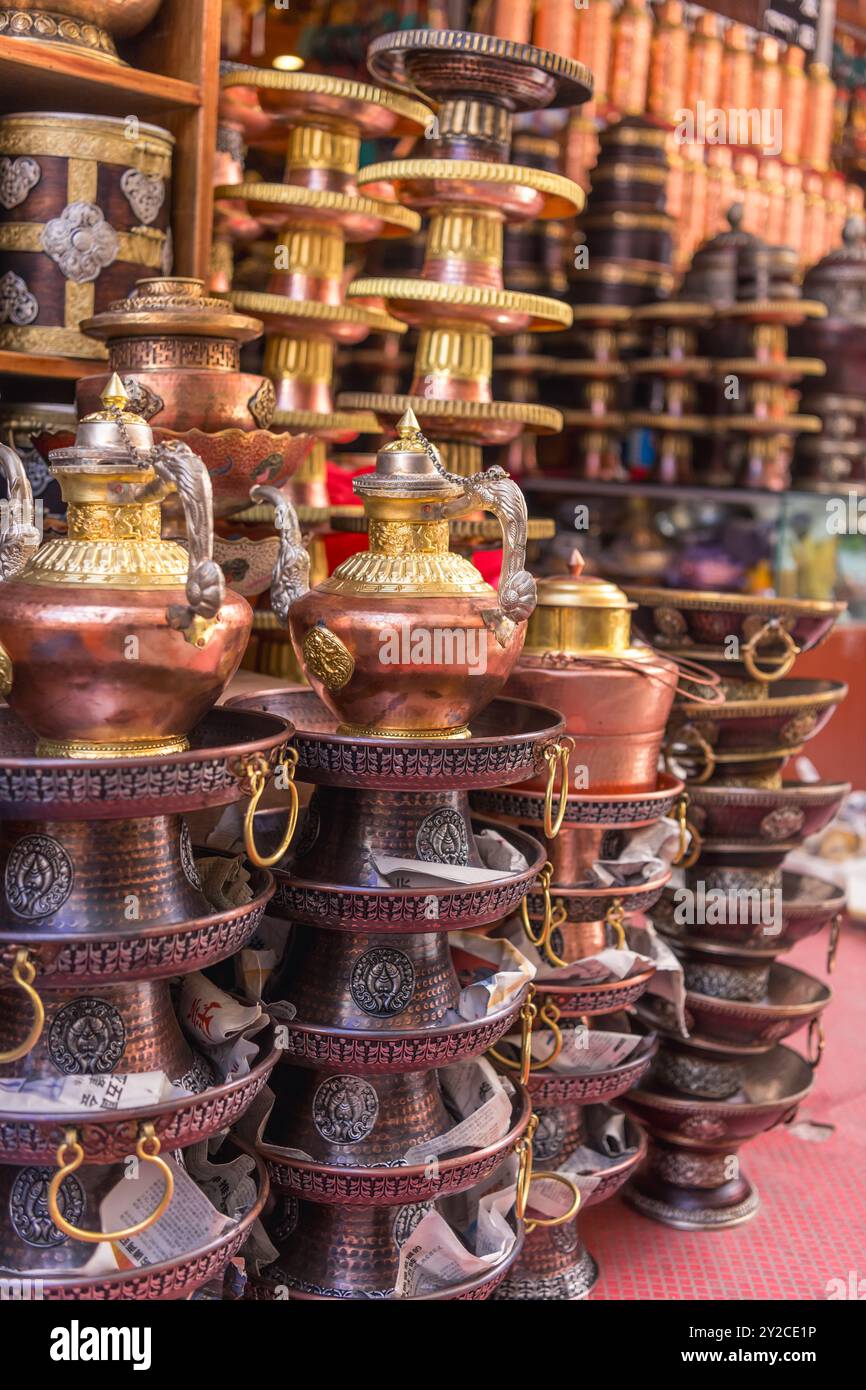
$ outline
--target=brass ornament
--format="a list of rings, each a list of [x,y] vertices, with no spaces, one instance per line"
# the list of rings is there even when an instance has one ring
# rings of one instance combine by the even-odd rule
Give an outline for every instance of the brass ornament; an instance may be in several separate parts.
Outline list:
[[[302,647],[305,664],[327,689],[333,692],[343,689],[352,678],[355,668],[355,663],[351,653],[339,637],[322,624],[309,629],[303,641]]]

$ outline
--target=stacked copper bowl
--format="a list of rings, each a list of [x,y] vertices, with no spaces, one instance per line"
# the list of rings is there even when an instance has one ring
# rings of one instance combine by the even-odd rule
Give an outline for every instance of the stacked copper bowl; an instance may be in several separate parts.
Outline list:
[[[508,618],[469,561],[448,549],[447,502],[473,511],[480,495],[443,469],[436,451],[407,418],[398,440],[380,450],[375,472],[354,480],[368,514],[370,549],[343,562],[329,579],[304,595],[289,587],[288,623],[312,690],[293,688],[239,697],[233,706],[290,716],[298,730],[299,777],[313,787],[297,846],[276,867],[277,889],[272,910],[291,925],[287,952],[267,987],[286,1042],[283,1060],[271,1078],[272,1102],[254,1132],[278,1200],[265,1223],[277,1255],[253,1286],[262,1299],[411,1298],[487,1298],[520,1254],[524,1215],[532,1216],[530,1134],[535,1125],[529,1095],[520,1081],[502,1081],[480,1056],[529,1011],[531,970],[520,955],[476,933],[515,909],[540,874],[545,854],[532,837],[509,829],[494,840],[508,867],[485,868],[486,825],[470,814],[470,790],[556,774],[562,718],[540,704],[496,698],[520,651],[535,589],[521,566],[525,531],[516,484],[491,473],[481,482],[509,500],[517,573],[506,541],[505,569],[526,599]],[[463,1245],[437,1276],[429,1260],[464,1229],[459,1216],[492,1201],[502,1203],[495,1257],[484,1262]],[[464,641],[474,633],[482,643],[484,662],[467,664]],[[421,649],[438,634],[448,635],[449,656]],[[499,971],[482,964],[481,953],[505,951]],[[466,1006],[474,986],[485,996],[480,1008]],[[569,1207],[577,1208],[574,1185],[566,1183]]]
[[[259,1024],[231,1063],[215,1044],[214,1012],[238,1004],[201,974],[234,955],[257,929],[274,886],[248,828],[245,847],[255,867],[194,859],[186,816],[251,796],[256,804],[276,767],[291,784],[291,727],[279,717],[212,708],[238,665],[250,624],[250,607],[226,587],[211,554],[210,479],[202,460],[181,443],[154,445],[150,427],[132,412],[116,375],[103,395],[103,408],[81,422],[75,443],[50,455],[68,506],[68,534],[39,545],[21,461],[4,447],[1,460],[20,512],[5,535],[0,606],[5,706],[0,721],[0,848],[3,926],[0,932],[0,1071],[3,1093],[0,1129],[4,1274],[37,1276],[48,1299],[182,1299],[220,1274],[244,1242],[268,1192],[263,1166],[244,1158],[244,1192],[221,1162],[211,1169],[206,1150],[252,1103],[278,1058],[272,1030],[257,1008],[244,1017]],[[161,496],[179,490],[191,538],[189,551],[161,536]],[[218,1210],[192,1180],[205,1171],[226,1177],[233,1205]],[[138,1160],[138,1176],[130,1183],[130,1159]]]
[[[790,332],[793,352],[824,361],[827,374],[820,380],[810,379],[805,382],[802,403],[803,410],[820,418],[822,426],[820,434],[801,434],[797,440],[792,471],[798,486],[832,487],[843,482],[860,484],[866,481],[866,408],[859,386],[862,368],[862,336],[866,313],[866,229],[862,218],[851,218],[845,226],[843,246],[833,251],[805,274],[803,294],[826,305],[827,318],[807,321]]]
[[[671,875],[661,859],[640,877],[604,881],[594,870],[598,861],[616,860],[636,836],[649,834],[667,817],[684,815],[682,781],[656,767],[680,672],[675,662],[630,638],[631,605],[614,585],[578,574],[539,581],[539,604],[530,622],[526,646],[506,690],[524,699],[530,691],[563,712],[567,731],[557,775],[562,794],[556,800],[538,777],[523,784],[474,794],[474,805],[514,831],[534,834],[546,847],[545,895],[531,894],[522,924],[542,963],[535,981],[539,1010],[530,1044],[533,1053],[528,1085],[540,1123],[533,1142],[536,1162],[577,1179],[585,1207],[607,1199],[627,1181],[646,1156],[646,1140],[638,1127],[609,1113],[606,1107],[644,1077],[656,1051],[655,1037],[625,1012],[653,985],[655,962],[635,951],[627,969],[598,968],[591,974],[575,975],[575,963],[591,961],[610,948],[629,951],[626,927],[631,915],[653,909]],[[598,1268],[574,1221],[560,1227],[539,1227],[528,1236],[518,1265],[502,1287],[503,1298],[572,1300],[586,1297],[598,1280]],[[585,1151],[598,1148],[599,1128],[620,1124],[619,1152],[594,1168]],[[511,1036],[497,1048],[496,1057],[504,1070],[517,1066],[518,1040]]]
[[[686,988],[684,1033],[664,1006],[642,1004],[641,1018],[660,1033],[661,1047],[651,1073],[627,1101],[629,1112],[648,1126],[651,1134],[650,1163],[629,1190],[628,1200],[646,1216],[683,1229],[719,1229],[746,1221],[758,1210],[758,1193],[740,1167],[737,1151],[746,1140],[793,1117],[808,1092],[823,1046],[821,1019],[831,991],[819,980],[777,959],[804,937],[834,923],[828,968],[832,962],[845,895],[830,883],[784,871],[785,855],[831,820],[849,789],[847,785],[783,780],[783,767],[828,720],[847,688],[831,681],[785,679],[797,655],[825,638],[843,604],[630,588],[642,632],[672,653],[690,653],[714,668],[723,679],[726,703],[710,710],[685,701],[674,705],[666,739],[667,766],[683,768],[687,779],[691,844],[679,887],[668,889],[656,909],[655,922],[683,964]],[[807,1027],[808,1061],[780,1042]]]

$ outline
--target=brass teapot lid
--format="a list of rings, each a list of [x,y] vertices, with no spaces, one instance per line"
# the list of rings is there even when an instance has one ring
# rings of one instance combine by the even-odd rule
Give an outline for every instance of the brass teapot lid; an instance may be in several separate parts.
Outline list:
[[[631,647],[631,612],[637,607],[617,585],[600,577],[583,574],[584,560],[576,549],[569,559],[569,573],[540,579],[537,583],[537,608],[528,623],[525,647],[529,650],[555,651],[571,655],[604,653],[611,656],[633,655],[637,649]]]
[[[105,310],[82,322],[81,327],[88,336],[111,343],[114,339],[147,338],[178,335],[230,340],[239,345],[257,339],[264,329],[261,321],[236,310],[225,300],[206,293],[205,281],[191,277],[159,276],[140,279],[125,298],[112,302]]]
[[[125,463],[135,462],[134,451],[148,453],[153,449],[154,439],[152,429],[142,417],[127,408],[129,397],[118,374],[113,372],[101,394],[103,408],[84,417],[78,425],[75,444],[67,448],[50,451],[49,456],[50,465],[113,465],[120,459]]]
[[[375,498],[452,497],[460,494],[461,488],[459,480],[452,480],[446,472],[437,449],[424,436],[413,410],[409,407],[397,423],[398,437],[381,448],[377,453],[375,470],[354,480],[353,489],[358,496]]]

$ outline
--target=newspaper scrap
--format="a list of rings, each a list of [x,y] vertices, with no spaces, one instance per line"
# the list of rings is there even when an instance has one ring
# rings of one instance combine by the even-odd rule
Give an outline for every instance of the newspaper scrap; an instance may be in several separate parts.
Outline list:
[[[454,966],[462,987],[458,1005],[458,1014],[465,1020],[478,1020],[505,1009],[534,977],[536,970],[521,950],[509,940],[502,938],[495,939],[478,932],[451,932],[448,939]]]
[[[655,964],[656,969],[646,992],[661,999],[670,1005],[679,1030],[683,1037],[689,1036],[685,1018],[685,984],[682,964],[670,948],[649,923],[642,925],[626,924],[626,935],[630,946]]]
[[[255,1040],[256,1035],[268,1026],[269,1019],[259,1003],[244,1004],[216,986],[200,972],[184,976],[179,996],[178,1017],[182,1027],[198,1044],[206,1046],[206,1054],[223,1081],[236,1080],[248,1074],[259,1053],[259,1045]]]
[[[514,1207],[516,1188],[512,1186],[487,1194],[478,1202],[473,1247],[465,1234],[460,1234],[451,1227],[440,1212],[434,1208],[425,1215],[401,1248],[395,1294],[397,1298],[420,1298],[492,1271],[510,1254],[516,1239],[515,1229],[507,1217]]]
[[[279,966],[285,953],[290,929],[289,924],[281,919],[265,916],[261,920],[253,937],[235,958],[235,976],[237,987],[249,1003],[261,1002],[268,982]]]
[[[494,939],[506,939],[516,946],[535,968],[537,981],[597,983],[615,979],[624,979],[633,974],[639,974],[653,963],[652,959],[641,954],[637,950],[608,947],[594,956],[587,957],[562,967],[556,967],[542,957],[527,939],[520,918],[514,915],[498,930],[500,934]]]
[[[624,1063],[645,1040],[642,1034],[609,1032],[579,1024],[573,1027],[561,1026],[563,1045],[561,1051],[548,1067],[550,1073],[584,1073],[588,1075],[608,1070]],[[539,1062],[551,1057],[555,1047],[555,1037],[550,1029],[540,1029],[532,1033],[532,1059]],[[500,1043],[500,1048],[509,1045],[514,1049],[515,1059],[520,1057],[521,1038],[516,1034],[511,1034]]]
[[[501,881],[516,874],[526,872],[528,865],[524,855],[501,834],[491,829],[485,829],[475,836],[475,845],[485,867],[456,865],[429,861],[420,861],[380,855],[373,855],[375,867],[392,887],[401,888],[441,887],[451,885],[481,885]]]
[[[54,1078],[7,1078],[0,1081],[0,1112],[45,1114],[147,1108],[188,1095],[188,1091],[173,1084],[164,1072],[155,1071],[135,1074],[71,1075]]]
[[[171,1201],[158,1221],[134,1237],[118,1242],[112,1246],[120,1269],[158,1264],[175,1259],[216,1239],[236,1223],[235,1219],[218,1210],[193,1179],[168,1156],[165,1160],[173,1170],[174,1189]],[[161,1171],[152,1164],[140,1163],[116,1184],[100,1203],[100,1225],[112,1232],[134,1225],[155,1209],[164,1192],[165,1178]]]
[[[587,1138],[556,1170],[559,1174],[572,1178],[579,1190],[583,1203],[602,1182],[605,1172],[636,1151],[638,1146],[634,1141],[635,1131],[624,1115],[605,1104],[587,1107]],[[566,1186],[561,1183],[541,1179],[532,1183],[529,1204],[530,1212],[549,1217],[561,1215],[569,1208],[572,1198]]]
[[[680,828],[677,822],[670,818],[662,818],[653,825],[639,831],[630,836],[621,852],[615,860],[596,861],[592,867],[594,881],[603,886],[627,886],[649,881],[660,876],[669,869],[679,849]]]
[[[252,900],[251,875],[245,864],[244,857],[240,855],[233,858],[219,856],[198,858],[195,862],[203,893],[216,910],[221,911],[244,905]]]
[[[409,1148],[405,1155],[406,1163],[414,1165],[464,1149],[469,1150],[483,1148],[495,1143],[506,1135],[511,1124],[513,1088],[507,1079],[498,1075],[486,1059],[480,1058],[473,1062],[458,1063],[442,1069],[439,1076],[446,1105],[460,1119],[453,1127],[444,1133]]]

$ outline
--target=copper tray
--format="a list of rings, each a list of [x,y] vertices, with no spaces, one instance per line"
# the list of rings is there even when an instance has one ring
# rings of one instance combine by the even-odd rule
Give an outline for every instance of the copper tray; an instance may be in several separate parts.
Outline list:
[[[550,891],[554,904],[561,902],[566,910],[566,922],[591,922],[604,919],[606,913],[616,901],[620,901],[626,914],[648,911],[658,899],[671,876],[671,870],[667,869],[655,879],[635,885],[626,886],[562,888],[558,886]],[[527,897],[527,907],[531,918],[542,918],[544,911],[544,901],[542,895],[529,893]]]
[[[638,1049],[624,1062],[614,1067],[591,1073],[550,1072],[540,1069],[529,1074],[528,1087],[535,1108],[578,1103],[582,1105],[608,1102],[638,1084],[648,1070],[657,1049],[657,1038],[652,1034],[648,1034]]]
[[[447,1301],[482,1301],[488,1299],[505,1278],[508,1272],[520,1256],[525,1240],[524,1224],[518,1223],[515,1244],[510,1254],[494,1268],[438,1292],[416,1298],[385,1300],[394,1302]],[[336,1301],[340,1298],[349,1299],[350,1295],[315,1293],[291,1289],[283,1285],[258,1278],[248,1280],[246,1297],[253,1300],[266,1301],[287,1300],[294,1301]]]
[[[584,792],[568,794],[563,824],[568,825],[616,827],[623,830],[650,824],[671,813],[684,789],[684,783],[668,772],[660,772],[655,791],[592,796]],[[516,790],[477,791],[470,797],[473,808],[491,816],[544,824],[544,793]]]
[[[237,1224],[222,1236],[197,1249],[158,1265],[87,1276],[75,1272],[64,1276],[39,1276],[41,1297],[54,1301],[149,1301],[174,1299],[183,1300],[218,1276],[243,1246],[254,1223],[261,1213],[270,1192],[266,1167],[255,1154],[258,1198]]]
[[[288,722],[273,715],[214,708],[191,733],[189,750],[158,758],[52,759],[34,757],[35,737],[6,707],[0,709],[0,819],[31,820],[87,820],[181,814],[229,804],[249,794],[239,762],[259,752],[273,765],[291,742],[293,732]]]
[[[446,1195],[461,1192],[481,1182],[509,1156],[525,1133],[532,1112],[530,1096],[524,1088],[517,1087],[509,1133],[492,1146],[455,1157],[440,1158],[435,1164],[386,1167],[350,1168],[325,1165],[308,1160],[290,1159],[276,1153],[264,1142],[257,1146],[266,1162],[271,1184],[275,1191],[295,1195],[306,1200],[364,1205],[378,1204],[391,1205],[430,1201]]]
[[[739,922],[723,924],[689,924],[688,931],[696,937],[753,944],[766,939],[778,951],[788,950],[799,941],[816,933],[844,911],[846,898],[844,889],[818,878],[793,874],[783,871],[781,878],[782,906],[782,929],[772,937],[764,935],[762,923]],[[667,887],[655,908],[656,925],[678,929],[673,919],[675,890]]]
[[[369,789],[470,790],[524,780],[545,770],[544,749],[555,742],[566,726],[563,717],[549,707],[497,697],[473,721],[473,735],[466,739],[390,739],[337,734],[337,721],[312,691],[302,686],[277,690],[267,690],[231,699],[224,708],[263,711],[288,719],[296,728],[295,746],[299,753],[297,780],[336,786],[362,785]]]
[[[254,897],[247,903],[200,918],[169,925],[161,924],[121,932],[59,933],[55,931],[11,928],[0,930],[0,972],[11,970],[18,950],[25,947],[40,980],[54,988],[113,983],[119,979],[143,980],[168,977],[204,969],[234,954],[249,940],[259,925],[273,892],[273,876],[265,870],[254,870],[251,881]]]
[[[697,746],[696,757],[702,756],[696,735],[712,748],[727,752],[773,751],[798,748],[820,731],[832,716],[835,708],[848,694],[847,686],[841,682],[825,680],[785,680],[776,681],[767,697],[744,700],[730,700],[718,705],[708,706],[686,701],[675,706],[666,737],[666,748],[688,746],[691,739]]]
[[[539,1009],[550,999],[558,1008],[562,1017],[569,1018],[585,1015],[600,1015],[621,1010],[634,1004],[646,990],[655,972],[655,965],[651,966],[641,972],[622,979],[587,984],[565,983],[558,985],[547,980],[535,980]]]
[[[721,592],[665,589],[627,585],[627,597],[638,605],[634,620],[643,637],[659,645],[685,640],[707,646],[721,647],[730,635],[745,641],[768,620],[774,620],[788,633],[802,653],[811,649],[823,640],[846,607],[845,603],[806,599],[770,598]],[[761,643],[758,659],[763,665],[774,652],[781,659],[785,653],[785,642],[768,633],[766,641]]]
[[[816,1020],[830,1002],[832,995],[830,988],[806,972],[775,962],[771,967],[765,999],[755,1003],[718,998],[691,991],[686,991],[686,1023],[705,1039],[744,1046],[775,1043]]]
[[[57,1151],[68,1128],[76,1129],[87,1163],[102,1164],[121,1162],[134,1152],[141,1124],[151,1122],[163,1152],[186,1147],[230,1128],[243,1115],[267,1081],[280,1056],[272,1027],[264,1036],[258,1062],[245,1077],[151,1107],[39,1115],[0,1111],[0,1162],[55,1167]]]
[[[276,888],[271,908],[272,915],[318,927],[371,932],[379,934],[473,929],[507,917],[518,905],[530,884],[534,882],[545,860],[544,850],[532,837],[515,829],[504,830],[505,837],[523,853],[529,863],[527,871],[503,877],[503,881],[477,885],[458,885],[448,889],[425,888],[403,889],[356,887],[305,881],[279,869],[275,871]],[[437,899],[438,915],[432,919],[424,914],[432,896]],[[488,822],[472,822],[482,827]]]
[[[526,997],[524,988],[507,1007],[483,1018],[411,1031],[368,1032],[346,1031],[293,1021],[283,1025],[283,1060],[292,1065],[337,1066],[343,1071],[362,1075],[425,1070],[442,1067],[478,1056],[494,1045],[516,1022]]]
[[[832,820],[851,788],[849,783],[803,783],[792,781],[777,789],[692,785],[689,790],[688,820],[702,838],[709,837],[725,840],[755,840],[767,843],[784,841],[796,836],[799,841],[819,832]]]

